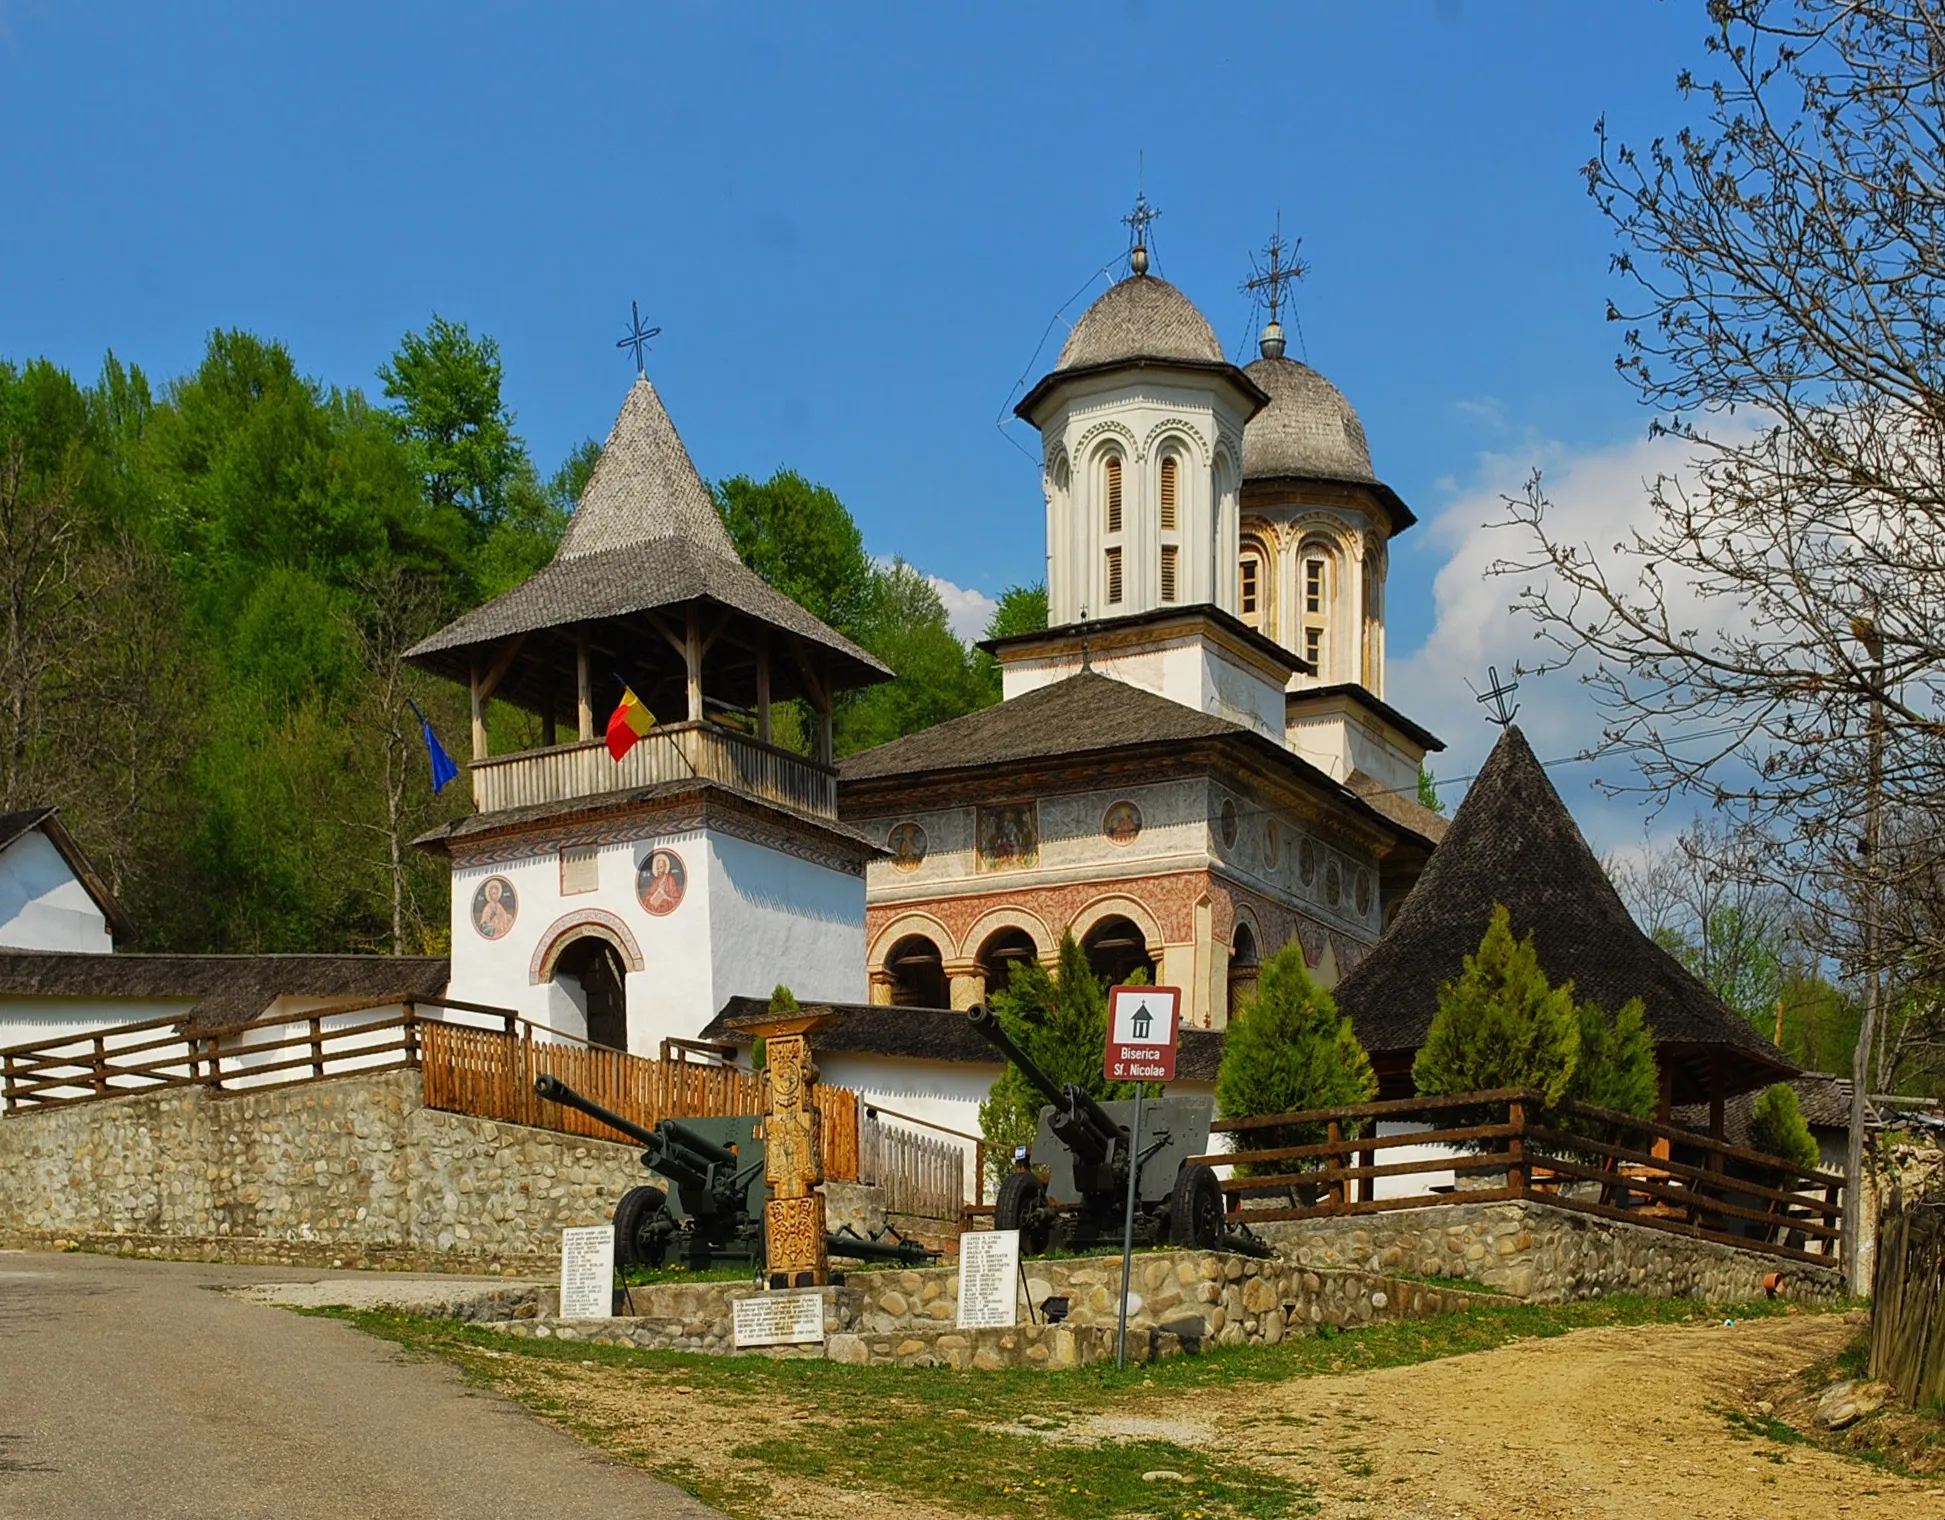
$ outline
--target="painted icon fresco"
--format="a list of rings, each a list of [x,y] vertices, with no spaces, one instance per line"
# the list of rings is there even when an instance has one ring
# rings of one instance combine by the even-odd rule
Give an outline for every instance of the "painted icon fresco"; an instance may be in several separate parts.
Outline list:
[[[977,808],[977,837],[980,869],[990,871],[1030,868],[1038,864],[1037,804],[1027,802]]]
[[[917,871],[926,857],[929,842],[924,829],[914,821],[897,824],[889,833],[888,842],[894,867],[903,872]]]
[[[1128,846],[1135,842],[1143,829],[1143,818],[1139,807],[1132,801],[1122,800],[1114,803],[1106,810],[1102,822],[1102,833],[1108,841],[1118,846]]]
[[[672,849],[658,848],[649,854],[638,869],[637,887],[638,897],[644,909],[653,916],[662,917],[673,913],[680,905],[686,893],[686,868],[680,855]]]
[[[518,900],[515,888],[507,878],[497,875],[488,878],[476,890],[472,902],[471,917],[473,925],[481,937],[491,940],[503,939],[513,928],[518,912]]]

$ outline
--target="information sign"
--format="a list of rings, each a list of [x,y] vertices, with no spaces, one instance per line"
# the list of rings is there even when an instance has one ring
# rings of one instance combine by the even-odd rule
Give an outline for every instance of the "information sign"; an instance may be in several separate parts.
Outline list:
[[[959,1329],[1008,1328],[1017,1324],[1019,1286],[1020,1230],[971,1231],[960,1235],[959,1280],[957,1324]]]
[[[589,1227],[569,1227],[562,1231],[562,1255],[560,1313],[563,1318],[609,1318],[613,1312],[615,1233],[613,1225]]]
[[[736,1300],[733,1309],[733,1339],[736,1348],[773,1345],[816,1344],[825,1341],[824,1296],[816,1291],[758,1292]]]
[[[1109,1023],[1104,1070],[1110,1082],[1167,1082],[1175,1080],[1180,1000],[1180,989],[1148,986],[1116,986],[1109,992]]]

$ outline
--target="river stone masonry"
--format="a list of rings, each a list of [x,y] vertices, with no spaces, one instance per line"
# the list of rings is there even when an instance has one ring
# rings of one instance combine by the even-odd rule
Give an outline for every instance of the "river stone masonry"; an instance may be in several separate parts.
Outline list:
[[[1559,1303],[1619,1292],[1730,1303],[1766,1297],[1765,1277],[1781,1273],[1780,1297],[1807,1303],[1832,1303],[1845,1292],[1842,1274],[1834,1269],[1705,1241],[1649,1227],[1590,1217],[1533,1200],[1484,1204],[1460,1203],[1339,1218],[1275,1222],[1253,1226],[1282,1256],[1305,1267],[1390,1271],[1468,1280],[1531,1302]]]

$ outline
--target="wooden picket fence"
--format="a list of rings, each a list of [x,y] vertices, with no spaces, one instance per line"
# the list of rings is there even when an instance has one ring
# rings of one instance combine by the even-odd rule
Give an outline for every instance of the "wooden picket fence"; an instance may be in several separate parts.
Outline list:
[[[886,1212],[943,1220],[957,1220],[965,1203],[964,1186],[966,1151],[951,1140],[886,1122],[868,1113],[859,1124],[858,1180],[884,1188]]]
[[[1880,1212],[1876,1236],[1868,1376],[1894,1385],[1897,1399],[1907,1407],[1945,1405],[1945,1201],[1906,1201],[1894,1191]]]

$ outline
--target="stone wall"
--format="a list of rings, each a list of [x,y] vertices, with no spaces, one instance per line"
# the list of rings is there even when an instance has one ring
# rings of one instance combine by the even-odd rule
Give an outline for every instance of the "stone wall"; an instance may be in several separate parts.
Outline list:
[[[631,1147],[424,1108],[415,1071],[389,1071],[270,1090],[229,1093],[182,1087],[0,1118],[0,1234],[22,1243],[134,1244],[154,1254],[216,1255],[241,1260],[316,1259],[356,1264],[519,1263],[556,1259],[564,1226],[606,1223],[621,1192],[645,1179]]]
[[[1043,1316],[1048,1298],[1066,1298],[1066,1317],[1058,1324],[1033,1323],[1023,1303],[1019,1325],[1005,1330],[960,1331],[956,1328],[957,1267],[853,1272],[843,1286],[826,1289],[825,1345],[768,1349],[754,1355],[826,1358],[860,1364],[935,1365],[969,1368],[1084,1366],[1113,1357],[1120,1302],[1119,1256],[1028,1262],[1027,1283],[1032,1315]],[[1480,1302],[1484,1295],[1356,1271],[1310,1270],[1280,1260],[1258,1260],[1226,1252],[1148,1252],[1136,1258],[1129,1299],[1130,1353],[1143,1360],[1197,1351],[1208,1345],[1276,1344],[1289,1336],[1458,1311]],[[733,1305],[756,1290],[745,1282],[656,1284],[631,1289],[622,1316],[610,1321],[557,1319],[558,1294],[542,1288],[532,1314],[499,1326],[517,1335],[721,1354],[733,1353]]]
[[[1352,1268],[1464,1279],[1534,1302],[1564,1302],[1615,1292],[1732,1302],[1763,1298],[1765,1276],[1780,1271],[1783,1297],[1808,1302],[1831,1302],[1844,1292],[1839,1271],[1647,1227],[1591,1217],[1530,1200],[1486,1204],[1460,1203],[1339,1218],[1279,1222],[1254,1226],[1286,1259],[1312,1268]]]

